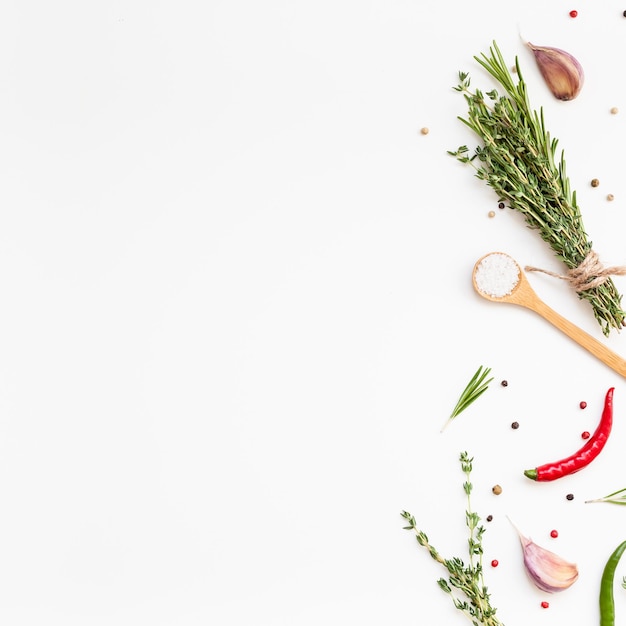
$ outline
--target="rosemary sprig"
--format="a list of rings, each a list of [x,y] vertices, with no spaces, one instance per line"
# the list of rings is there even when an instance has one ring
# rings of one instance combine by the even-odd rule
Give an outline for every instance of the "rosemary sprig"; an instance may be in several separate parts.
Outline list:
[[[604,502],[616,504],[621,505],[626,505],[626,488],[624,488],[614,492],[603,497],[584,501],[587,503],[593,503]]]
[[[442,565],[448,571],[448,579],[440,578],[437,582],[440,588],[450,595],[455,607],[461,611],[476,626],[504,626],[496,616],[496,609],[491,605],[490,596],[484,581],[482,558],[483,554],[482,540],[485,530],[484,526],[480,525],[480,518],[471,508],[470,496],[473,486],[470,481],[473,459],[467,452],[462,452],[459,458],[465,478],[463,486],[467,498],[466,525],[469,531],[468,548],[469,559],[466,565],[462,559],[456,557],[449,559],[444,558],[429,542],[427,535],[417,528],[415,517],[404,510],[401,515],[409,524],[403,528],[414,532],[418,543],[428,551],[433,559]]]
[[[478,369],[461,394],[451,414],[441,430],[442,432],[449,423],[463,411],[487,390],[489,384],[493,379],[493,377],[485,380],[491,371],[491,368],[483,368],[482,364]]]
[[[454,89],[463,94],[468,107],[467,118],[458,118],[483,141],[472,153],[466,145],[448,153],[463,163],[471,164],[478,178],[485,181],[509,207],[521,213],[530,228],[538,230],[542,239],[548,243],[557,257],[571,270],[578,268],[592,250],[592,243],[588,240],[576,198],[576,192],[571,190],[563,150],[557,160],[556,153],[558,141],[551,137],[545,126],[543,108],[538,111],[532,109],[518,59],[515,59],[517,82],[512,76],[495,41],[488,54],[473,57],[497,82],[506,95],[500,95],[496,89],[484,93],[478,89],[471,90],[469,73],[459,71],[459,83]],[[578,292],[578,297],[589,302],[605,336],[609,335],[611,328],[620,329],[625,325],[626,312],[621,309],[621,298],[612,279],[608,278],[605,282],[597,286]]]

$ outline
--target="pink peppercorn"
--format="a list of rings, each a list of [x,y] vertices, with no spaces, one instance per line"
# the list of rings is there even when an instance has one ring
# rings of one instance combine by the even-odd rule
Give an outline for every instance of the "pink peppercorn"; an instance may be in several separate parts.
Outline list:
[[[545,609],[547,609],[549,606],[549,602],[545,601],[542,601],[541,603],[541,607]]]
[[[581,435],[582,438],[585,439],[589,439],[590,437],[590,432],[588,431],[584,431]]]
[[[550,536],[553,538],[557,538],[558,536],[558,532],[557,530],[553,530],[550,532]]]
[[[587,403],[585,401],[581,401],[579,405],[581,409],[585,409],[587,407]]]
[[[575,18],[577,17],[578,13],[576,10],[573,10],[569,12],[570,17]]]
[[[497,567],[499,563],[498,560],[495,559],[491,561],[491,564],[493,568]]]

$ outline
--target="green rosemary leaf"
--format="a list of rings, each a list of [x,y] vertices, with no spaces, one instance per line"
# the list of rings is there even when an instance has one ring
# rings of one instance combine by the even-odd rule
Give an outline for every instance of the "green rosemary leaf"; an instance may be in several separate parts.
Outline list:
[[[457,118],[482,141],[471,153],[467,149],[448,152],[460,162],[473,168],[476,177],[483,181],[496,192],[498,199],[523,215],[527,225],[538,232],[541,237],[551,248],[556,257],[565,264],[568,270],[575,270],[593,251],[584,226],[576,197],[567,175],[564,151],[557,155],[558,140],[551,137],[546,127],[543,109],[535,110],[531,105],[519,61],[515,59],[516,80],[512,75],[495,41],[488,53],[473,58],[497,82],[497,88],[484,92],[479,89],[470,90],[470,78],[468,72],[459,72],[459,83],[454,89],[462,94],[468,107],[467,116]],[[621,296],[612,280],[609,276],[600,284],[576,292],[579,298],[588,301],[604,335],[609,336],[611,329],[621,329],[626,323],[626,314],[621,305]],[[590,276],[589,281],[597,277]]]
[[[493,377],[485,380],[491,371],[491,368],[484,368],[481,364],[461,394],[448,419],[441,430],[443,431],[447,425],[470,405],[487,390],[489,384],[493,379]]]
[[[626,505],[626,488],[623,488],[614,492],[603,497],[585,501],[586,503],[590,503],[605,502],[620,505]]]

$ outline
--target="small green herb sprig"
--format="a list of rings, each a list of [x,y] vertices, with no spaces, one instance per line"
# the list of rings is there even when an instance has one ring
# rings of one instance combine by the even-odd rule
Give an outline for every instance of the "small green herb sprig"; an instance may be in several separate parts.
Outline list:
[[[626,488],[623,488],[605,496],[601,498],[598,498],[584,501],[587,503],[597,503],[602,502],[615,504],[620,505],[626,505]]]
[[[490,596],[484,581],[482,558],[483,554],[482,541],[485,529],[480,523],[480,518],[471,508],[470,496],[473,486],[470,481],[473,459],[467,452],[462,452],[459,458],[462,470],[466,477],[463,486],[467,499],[466,525],[469,530],[468,548],[469,558],[467,565],[462,559],[456,557],[449,559],[442,557],[434,546],[430,544],[427,535],[417,528],[417,524],[413,515],[405,511],[400,514],[409,524],[403,528],[414,532],[418,543],[428,551],[433,559],[442,565],[448,571],[448,579],[441,578],[437,581],[440,588],[450,595],[455,606],[476,626],[504,626],[496,616],[496,610],[491,604]]]
[[[592,251],[592,243],[588,240],[576,198],[576,192],[571,190],[563,152],[556,160],[557,140],[551,137],[545,126],[543,110],[536,111],[532,109],[518,59],[515,60],[516,82],[512,76],[495,41],[488,54],[473,57],[491,76],[504,91],[502,96],[495,88],[484,93],[478,89],[470,89],[470,78],[468,72],[459,72],[459,83],[454,89],[463,94],[468,107],[467,117],[458,117],[483,142],[472,151],[465,145],[449,153],[459,161],[473,166],[476,177],[486,182],[510,208],[522,214],[529,228],[537,230],[543,239],[569,270],[577,269]],[[608,336],[612,328],[619,330],[623,327],[626,315],[621,306],[621,296],[611,278],[591,288],[592,276],[583,290],[577,292],[579,297],[589,302],[604,335]]]
[[[451,414],[441,430],[442,431],[446,428],[448,424],[487,390],[489,383],[494,379],[492,377],[486,380],[492,369],[481,365],[475,373],[461,394]]]

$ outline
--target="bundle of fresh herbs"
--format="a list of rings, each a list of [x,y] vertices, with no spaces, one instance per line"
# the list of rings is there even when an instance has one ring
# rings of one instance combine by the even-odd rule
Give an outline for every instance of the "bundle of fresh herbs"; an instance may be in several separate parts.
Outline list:
[[[538,230],[543,240],[549,244],[556,255],[567,267],[567,274],[561,277],[571,281],[580,298],[589,302],[605,337],[610,334],[611,329],[621,329],[625,324],[626,313],[621,306],[621,297],[610,275],[621,273],[621,268],[602,268],[585,231],[575,192],[570,189],[570,182],[566,173],[564,152],[556,159],[557,141],[551,137],[545,126],[543,110],[532,110],[518,59],[514,59],[517,81],[512,76],[495,41],[489,52],[473,58],[493,77],[505,92],[501,96],[495,88],[484,93],[478,89],[470,89],[469,73],[459,71],[459,84],[454,88],[464,95],[468,108],[467,118],[459,117],[483,142],[472,151],[464,145],[449,153],[463,163],[472,165],[478,178],[485,181],[509,207],[522,213],[529,228]]]
[[[440,588],[452,598],[455,607],[461,611],[475,626],[504,626],[496,616],[496,609],[492,606],[489,593],[484,581],[482,558],[483,554],[482,540],[485,530],[484,526],[480,525],[480,517],[471,509],[470,496],[473,486],[470,481],[473,459],[467,452],[462,452],[459,458],[462,470],[466,477],[463,486],[467,499],[467,507],[465,517],[467,527],[469,531],[468,546],[469,558],[467,564],[460,558],[444,558],[429,542],[427,535],[417,527],[417,523],[413,515],[404,510],[401,515],[409,524],[403,528],[414,532],[418,543],[428,551],[433,559],[442,565],[448,571],[448,579],[441,578],[437,581]]]

